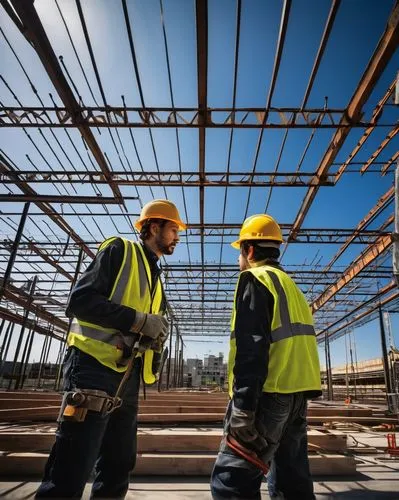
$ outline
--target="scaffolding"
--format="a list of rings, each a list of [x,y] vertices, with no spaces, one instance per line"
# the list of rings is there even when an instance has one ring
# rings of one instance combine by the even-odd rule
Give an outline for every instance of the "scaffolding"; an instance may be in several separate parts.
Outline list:
[[[383,312],[399,312],[399,293],[392,271],[391,257],[394,221],[394,196],[393,176],[397,160],[398,109],[393,102],[398,75],[391,63],[399,42],[399,3],[393,0],[391,13],[348,102],[330,108],[327,97],[317,108],[308,104],[335,28],[342,2],[332,0],[300,105],[274,106],[292,13],[291,0],[283,1],[272,69],[264,106],[237,106],[244,2],[236,0],[231,106],[211,107],[208,98],[209,84],[210,6],[206,0],[196,0],[193,15],[197,75],[196,102],[191,108],[174,105],[179,101],[174,91],[169,32],[164,2],[159,2],[160,31],[168,79],[168,100],[164,107],[148,106],[134,31],[135,23],[126,0],[119,3],[121,26],[128,49],[122,56],[130,69],[140,105],[131,105],[122,94],[120,103],[110,103],[95,55],[93,32],[87,21],[89,5],[76,0],[76,15],[88,55],[88,66],[83,63],[61,1],[54,5],[75,63],[58,53],[47,26],[32,1],[0,0],[2,14],[1,37],[31,92],[28,106],[6,69],[0,76],[0,129],[15,133],[24,152],[24,161],[4,142],[0,142],[1,226],[0,251],[0,360],[6,360],[11,338],[18,337],[9,382],[10,388],[21,388],[33,343],[39,336],[43,343],[38,385],[49,355],[52,340],[57,344],[57,367],[61,363],[64,343],[71,321],[64,316],[68,296],[81,271],[91,262],[100,243],[108,236],[117,235],[135,239],[134,221],[144,203],[155,196],[175,200],[189,227],[182,235],[178,260],[162,260],[163,278],[174,328],[168,356],[175,358],[174,383],[182,377],[183,342],[228,338],[232,300],[239,269],[228,245],[237,235],[243,220],[254,211],[271,211],[277,198],[293,196],[298,202],[294,212],[290,207],[280,222],[285,242],[282,263],[307,296],[313,310],[318,339],[329,354],[328,342],[377,317]],[[346,227],[334,219],[334,207],[322,205],[326,221],[325,227],[306,227],[305,221],[328,189],[333,193],[336,205],[342,202],[341,186],[348,181],[354,186],[368,178],[379,187],[380,197],[367,197],[362,219]],[[232,159],[235,142],[245,130],[257,134],[252,163],[238,168]],[[30,68],[21,62],[21,47],[29,48],[52,90],[48,97],[39,90]],[[307,133],[305,145],[295,164],[283,160],[290,138]],[[278,133],[281,142],[274,165],[264,168],[262,153],[272,133]],[[217,166],[207,156],[216,133],[224,133],[225,155]],[[174,164],[166,164],[159,146],[160,133],[177,148]],[[183,152],[187,135],[196,142],[197,155],[191,162]],[[325,140],[325,149],[319,160],[309,153],[316,142]],[[145,131],[145,146],[152,159],[149,169],[139,149]],[[298,260],[291,248],[306,248],[306,256]],[[80,87],[71,68],[78,64]],[[10,35],[11,28],[18,31],[18,45]],[[242,206],[237,217],[236,196]],[[381,81],[389,83],[382,90]]]

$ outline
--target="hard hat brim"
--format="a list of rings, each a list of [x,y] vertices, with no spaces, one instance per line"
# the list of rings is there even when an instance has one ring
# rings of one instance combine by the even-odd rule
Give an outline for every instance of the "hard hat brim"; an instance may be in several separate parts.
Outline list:
[[[237,240],[233,242],[232,241],[231,245],[234,249],[238,249],[239,251],[240,247],[240,240]]]
[[[161,219],[170,221],[175,223],[178,225],[178,229],[179,231],[183,231],[187,229],[187,227],[185,223],[181,221],[166,217],[163,215],[152,214],[151,217],[146,217],[142,219],[137,220],[134,225],[135,228],[139,231],[140,231],[144,222],[149,219]]]
[[[235,241],[231,243],[231,246],[235,249],[236,249],[240,250],[241,244],[244,241],[254,241],[258,240],[260,242],[265,242],[265,243],[270,240],[265,238],[258,238],[253,237],[249,238],[243,238]],[[283,239],[279,240],[272,240],[270,241],[277,241],[276,245],[266,245],[272,247],[279,248],[280,245],[284,243]]]

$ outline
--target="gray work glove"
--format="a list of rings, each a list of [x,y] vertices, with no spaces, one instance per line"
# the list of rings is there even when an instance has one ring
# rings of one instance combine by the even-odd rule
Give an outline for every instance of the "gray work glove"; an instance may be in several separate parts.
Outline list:
[[[144,336],[152,339],[162,343],[166,341],[168,335],[169,327],[169,323],[166,317],[161,315],[156,314],[144,313],[136,311],[136,315],[135,320],[130,330],[134,333],[139,333]]]
[[[236,407],[232,401],[229,428],[229,434],[245,447],[247,447],[252,449],[259,453],[263,451],[268,445],[267,441],[258,433],[255,424],[255,411],[242,410]]]

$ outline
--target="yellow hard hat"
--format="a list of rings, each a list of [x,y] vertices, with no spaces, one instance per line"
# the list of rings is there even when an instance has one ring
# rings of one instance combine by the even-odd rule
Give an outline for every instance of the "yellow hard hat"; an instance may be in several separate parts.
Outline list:
[[[179,212],[175,205],[171,202],[167,200],[157,199],[158,200],[153,200],[144,205],[141,211],[140,217],[135,223],[135,228],[140,231],[143,224],[147,219],[155,219],[153,218],[165,219],[174,222],[179,226],[179,230],[181,231],[186,229],[186,225],[180,218]]]
[[[244,222],[240,230],[239,239],[231,244],[232,248],[240,249],[241,242],[248,240],[270,240],[282,243],[283,241],[282,235],[280,227],[272,217],[266,214],[257,214],[247,218]]]

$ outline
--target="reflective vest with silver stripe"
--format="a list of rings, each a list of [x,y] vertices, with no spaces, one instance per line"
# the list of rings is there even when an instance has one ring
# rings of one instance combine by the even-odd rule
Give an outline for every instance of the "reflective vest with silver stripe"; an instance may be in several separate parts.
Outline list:
[[[163,295],[162,285],[159,277],[156,284],[153,288],[151,271],[142,246],[131,241],[121,238],[124,244],[124,253],[122,262],[110,295],[108,298],[111,302],[127,306],[144,313],[156,314],[160,312]],[[75,346],[84,352],[94,357],[102,364],[118,372],[125,372],[128,359],[123,357],[124,352],[123,347],[132,347],[133,335],[124,335],[118,330],[104,327],[75,318],[72,323],[67,341],[70,346]],[[153,350],[147,350],[144,355],[144,367],[143,371],[145,384],[153,384],[157,379],[157,374],[152,373]],[[104,249],[117,238],[110,238],[100,246],[99,251]]]
[[[284,271],[267,265],[247,269],[243,272],[251,272],[269,291],[273,296],[274,300],[273,315],[271,327],[271,341],[269,353],[268,373],[263,386],[263,392],[292,393],[306,391],[321,391],[320,366],[312,314],[309,306],[303,294],[295,283]],[[237,282],[231,322],[231,332],[228,366],[229,394],[233,397],[234,375],[234,369],[236,353],[236,346],[235,331]]]

